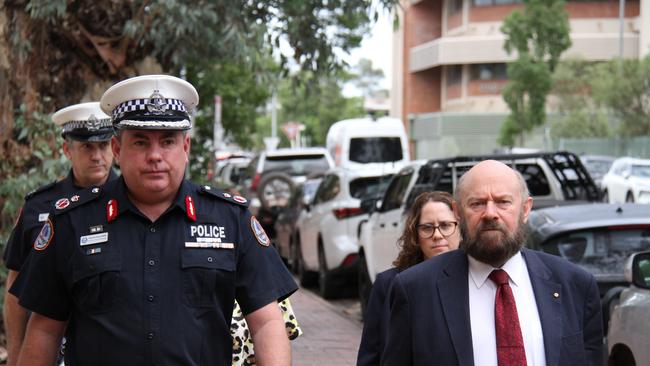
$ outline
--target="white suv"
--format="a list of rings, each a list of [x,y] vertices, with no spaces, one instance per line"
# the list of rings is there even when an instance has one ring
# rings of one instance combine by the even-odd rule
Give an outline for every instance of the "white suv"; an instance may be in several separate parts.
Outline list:
[[[312,202],[303,209],[297,223],[299,250],[299,270],[301,281],[306,286],[315,280],[314,272],[318,272],[319,291],[324,298],[330,298],[340,293],[338,285],[344,284],[347,277],[356,281],[356,268],[358,251],[357,232],[359,221],[367,217],[360,208],[360,199],[381,194],[391,177],[373,169],[350,170],[343,168],[337,168],[328,172],[323,178],[315,194]]]
[[[611,203],[621,203],[625,202],[634,203],[650,203],[650,159],[640,159],[625,157],[615,160],[610,169],[602,179],[602,187],[605,200]]]

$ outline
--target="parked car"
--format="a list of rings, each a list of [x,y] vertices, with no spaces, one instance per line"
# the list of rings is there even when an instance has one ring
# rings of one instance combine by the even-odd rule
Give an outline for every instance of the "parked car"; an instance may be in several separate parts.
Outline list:
[[[607,341],[609,354],[608,365],[617,366],[650,365],[650,333],[647,329],[650,329],[650,251],[632,255],[629,259],[626,266],[626,278],[630,285],[621,294],[619,303],[612,312]],[[650,242],[650,237],[646,235],[645,240]]]
[[[603,194],[607,202],[614,203],[630,202],[645,203],[650,203],[650,159],[639,159],[627,157],[616,159],[602,181]]]
[[[560,256],[580,266],[595,276],[603,301],[603,314],[604,324],[608,323],[610,311],[617,301],[623,286],[627,285],[625,278],[625,262],[632,253],[650,249],[650,211],[647,206],[636,204],[609,204],[602,203],[575,205],[542,209],[531,212],[528,222],[529,238],[527,245],[531,248]]]
[[[363,168],[370,168],[386,171],[390,169],[394,173],[410,161],[408,137],[402,121],[396,118],[382,117],[377,119],[366,117],[339,121],[331,125],[326,136],[326,146],[336,165],[352,169]]]
[[[334,162],[325,148],[319,147],[312,147],[308,148],[285,148],[262,152],[252,160],[246,172],[247,180],[242,193],[250,200],[250,210],[258,219],[267,233],[271,238],[275,237],[273,224],[280,210],[287,206],[295,185],[305,181],[308,175],[321,174],[334,167]]]
[[[312,200],[321,181],[322,177],[316,178],[309,178],[304,182],[297,185],[290,199],[287,207],[280,210],[275,221],[274,225],[276,237],[275,243],[280,255],[287,263],[291,270],[297,273],[298,269],[297,252],[297,228],[296,223],[301,212]]]
[[[415,162],[407,166],[394,176],[381,200],[362,204],[372,211],[367,221],[361,223],[359,241],[359,261],[358,282],[359,294],[363,312],[368,299],[371,285],[378,273],[390,268],[399,251],[397,240],[402,233],[405,215],[417,196],[422,192],[438,190],[452,193],[461,175],[477,163],[486,159],[499,160],[517,169],[525,179],[534,201],[534,209],[558,205],[567,202],[594,202],[600,200],[600,192],[576,155],[568,152],[468,156]]]
[[[611,166],[616,159],[615,157],[602,155],[581,155],[580,159],[587,170],[598,187],[602,186],[601,182],[603,177],[609,170]]]
[[[337,168],[328,172],[323,178],[311,203],[305,207],[298,222],[299,244],[298,257],[302,284],[308,285],[313,272],[317,271],[320,294],[325,298],[333,298],[350,277],[356,281],[356,269],[358,251],[357,232],[358,222],[368,216],[359,207],[362,198],[379,195],[385,188],[391,176],[374,169],[354,169]]]
[[[251,159],[246,157],[237,157],[228,159],[222,164],[220,166],[216,176],[216,185],[222,188],[234,188],[238,190],[241,190],[242,179],[245,175],[245,171],[250,163]]]

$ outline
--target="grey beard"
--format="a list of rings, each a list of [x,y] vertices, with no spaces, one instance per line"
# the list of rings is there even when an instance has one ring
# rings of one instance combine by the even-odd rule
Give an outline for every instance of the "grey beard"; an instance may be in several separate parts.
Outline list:
[[[495,268],[499,268],[509,259],[522,249],[527,236],[527,228],[523,221],[523,213],[519,218],[517,227],[514,233],[510,233],[505,226],[493,221],[482,221],[477,228],[476,233],[470,233],[465,223],[465,220],[460,219],[460,227],[462,238],[461,248],[463,248],[467,254],[480,261],[489,264]],[[480,232],[489,229],[499,229],[503,234],[502,240],[492,239],[480,238]]]

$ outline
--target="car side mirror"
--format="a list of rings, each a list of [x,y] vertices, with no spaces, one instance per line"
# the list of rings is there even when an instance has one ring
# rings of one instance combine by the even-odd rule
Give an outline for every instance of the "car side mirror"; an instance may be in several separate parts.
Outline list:
[[[377,202],[380,201],[376,198],[366,198],[368,199],[363,199],[360,203],[360,207],[362,211],[362,212],[370,214],[370,213],[374,212],[377,208]]]
[[[622,172],[622,176],[626,179],[629,179],[630,175],[631,177],[631,172],[628,170]]]
[[[626,264],[625,271],[626,279],[634,285],[641,288],[650,289],[650,250],[645,252],[642,252],[631,255]]]

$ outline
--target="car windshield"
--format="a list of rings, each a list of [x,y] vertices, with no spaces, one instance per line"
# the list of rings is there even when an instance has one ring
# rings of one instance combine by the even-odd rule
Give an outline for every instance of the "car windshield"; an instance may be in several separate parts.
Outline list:
[[[599,228],[569,233],[554,238],[542,246],[543,251],[560,256],[579,265],[596,276],[604,276],[609,275],[622,276],[624,272],[624,264],[629,255],[635,252],[650,250],[650,225],[639,227],[621,227]]]
[[[378,197],[382,195],[390,181],[390,176],[384,176],[382,177],[372,177],[360,178],[352,180],[349,187],[350,191],[350,195],[354,198],[362,199],[367,198],[374,197]]]
[[[379,137],[369,138],[365,137],[363,138],[353,138],[350,140],[349,159],[351,161],[361,163],[378,163],[399,161],[403,159],[401,141],[399,137]]]
[[[634,176],[641,177],[650,178],[650,165],[632,165],[631,170],[631,175]]]
[[[288,156],[267,156],[266,158],[264,172],[279,171],[295,176],[307,175],[317,173],[325,173],[330,167],[328,161],[325,155],[292,155]]]

